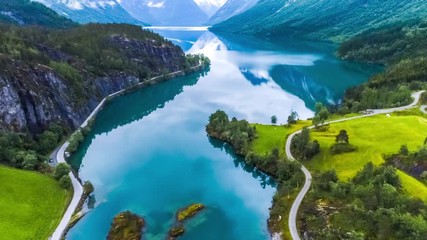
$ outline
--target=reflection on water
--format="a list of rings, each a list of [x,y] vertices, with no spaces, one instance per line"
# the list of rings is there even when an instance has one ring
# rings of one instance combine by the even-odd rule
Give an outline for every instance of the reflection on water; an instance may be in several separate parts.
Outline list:
[[[191,53],[203,53],[212,58],[219,58],[239,68],[243,76],[250,82],[256,86],[271,83],[276,84],[285,91],[303,100],[307,108],[314,109],[315,102],[321,102],[329,104],[339,104],[346,89],[358,85],[380,70],[380,67],[371,65],[339,61],[334,55],[335,46],[324,43],[301,41],[297,41],[290,39],[284,39],[275,43],[251,37],[235,35],[231,35],[219,37],[212,33],[207,32],[187,51]]]
[[[169,227],[173,224],[176,211],[189,204],[199,202],[208,206],[205,211],[187,223],[183,240],[215,239],[230,240],[260,240],[269,238],[266,222],[275,190],[275,182],[261,172],[245,164],[241,158],[235,155],[229,145],[207,138],[205,128],[210,114],[219,109],[226,111],[229,116],[260,123],[269,123],[272,115],[276,115],[280,122],[284,122],[291,111],[296,110],[301,118],[312,117],[312,105],[317,101],[337,103],[345,88],[363,82],[376,70],[372,67],[339,61],[333,56],[334,46],[298,41],[282,40],[279,44],[254,38],[234,36],[217,36],[202,29],[187,31],[151,28],[182,46],[188,53],[203,53],[211,59],[212,63],[209,73],[187,76],[156,85],[113,100],[98,115],[92,132],[72,158],[72,164],[78,170],[83,181],[90,180],[95,188],[96,203],[94,208],[69,232],[68,240],[105,239],[114,216],[123,210],[130,210],[144,217],[147,222],[144,239],[151,240],[164,239]]]

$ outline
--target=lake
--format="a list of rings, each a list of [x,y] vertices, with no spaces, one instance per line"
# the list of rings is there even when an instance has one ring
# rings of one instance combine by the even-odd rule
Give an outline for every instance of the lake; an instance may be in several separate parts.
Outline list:
[[[233,153],[229,146],[207,137],[205,130],[209,115],[219,109],[226,111],[231,117],[243,118],[256,123],[269,123],[272,115],[276,115],[280,123],[284,123],[291,111],[297,111],[301,119],[312,117],[314,104],[318,102],[333,104],[339,103],[345,90],[362,83],[379,70],[379,67],[341,61],[335,57],[336,46],[324,43],[299,41],[284,38],[271,41],[232,35],[216,35],[203,28],[151,28],[155,31],[179,45],[188,53],[203,53],[211,59],[212,64],[208,72],[190,75],[155,85],[116,99],[109,103],[98,115],[92,131],[79,149],[71,158],[71,164],[77,169],[82,180],[90,180],[95,188],[95,206],[69,233],[67,239],[105,239],[114,216],[120,212],[130,210],[145,218],[147,225],[143,238],[148,240],[165,239],[165,235],[173,223],[176,211],[192,203],[202,203],[208,208],[185,224],[186,230],[183,240],[215,239],[228,240],[252,240],[268,239],[267,222],[271,201],[275,191],[275,182],[255,169],[245,165],[242,160]]]

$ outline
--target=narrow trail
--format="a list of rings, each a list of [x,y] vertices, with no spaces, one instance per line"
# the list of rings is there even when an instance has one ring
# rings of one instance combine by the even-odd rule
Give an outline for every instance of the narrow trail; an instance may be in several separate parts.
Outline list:
[[[290,233],[291,233],[292,239],[297,240],[301,239],[298,233],[297,224],[297,218],[298,210],[305,196],[310,188],[312,180],[312,176],[306,167],[301,164],[301,170],[303,171],[306,180],[303,187],[296,198],[293,203],[289,214],[288,225]],[[418,103],[422,93],[426,91],[419,91],[412,94],[411,96],[414,100],[410,105],[395,108],[383,109],[377,109],[368,114],[364,115],[346,118],[341,119],[324,123],[328,124],[348,121],[356,119],[370,117],[375,115],[393,113],[391,112],[400,111],[416,107]],[[300,129],[299,131],[292,133],[288,138],[286,142],[286,155],[289,160],[296,161],[291,152],[291,143],[294,136],[302,132]],[[310,126],[309,129],[315,128],[314,126]],[[426,111],[422,109],[423,112],[427,113]],[[420,107],[423,108],[423,106]]]

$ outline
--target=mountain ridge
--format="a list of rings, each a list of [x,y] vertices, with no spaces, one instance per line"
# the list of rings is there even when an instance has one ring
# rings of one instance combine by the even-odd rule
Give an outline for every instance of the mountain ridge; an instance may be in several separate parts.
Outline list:
[[[52,9],[58,13],[80,23],[125,23],[139,25],[147,25],[147,24],[134,18],[115,0],[34,0]]]
[[[55,28],[67,28],[78,24],[65,17],[59,15],[54,11],[47,7],[39,3],[28,0],[16,0],[12,1],[6,0],[0,0],[0,22],[11,24],[20,25],[36,25]]]
[[[244,12],[254,6],[259,0],[229,0],[220,8],[219,8],[217,12],[212,16],[211,17],[207,23],[207,24],[212,25],[222,22]]]
[[[427,17],[427,9],[423,0],[394,1],[366,0],[354,0],[342,1],[326,0],[322,1],[312,0],[263,0],[245,12],[231,18],[212,27],[212,31],[237,32],[247,34],[272,37],[281,35],[302,37],[316,39],[330,40],[336,42],[341,42],[371,28],[376,28],[396,23],[404,19],[407,21],[419,18]]]

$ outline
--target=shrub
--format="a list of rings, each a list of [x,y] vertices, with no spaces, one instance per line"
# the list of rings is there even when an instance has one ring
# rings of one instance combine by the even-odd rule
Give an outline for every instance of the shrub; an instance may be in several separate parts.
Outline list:
[[[79,130],[78,130],[70,137],[69,144],[67,148],[67,152],[72,153],[74,153],[78,148],[80,144],[84,139],[84,137],[81,131]]]
[[[66,189],[70,189],[72,185],[71,178],[67,175],[62,176],[59,180],[59,183],[62,188]]]
[[[65,163],[59,163],[58,166],[56,166],[54,173],[54,178],[58,180],[62,178],[64,176],[68,175],[68,174],[70,171],[70,167]]]
[[[352,152],[357,150],[358,149],[354,146],[350,144],[344,143],[335,143],[337,144],[333,144],[330,148],[330,152],[333,154],[338,154]]]

